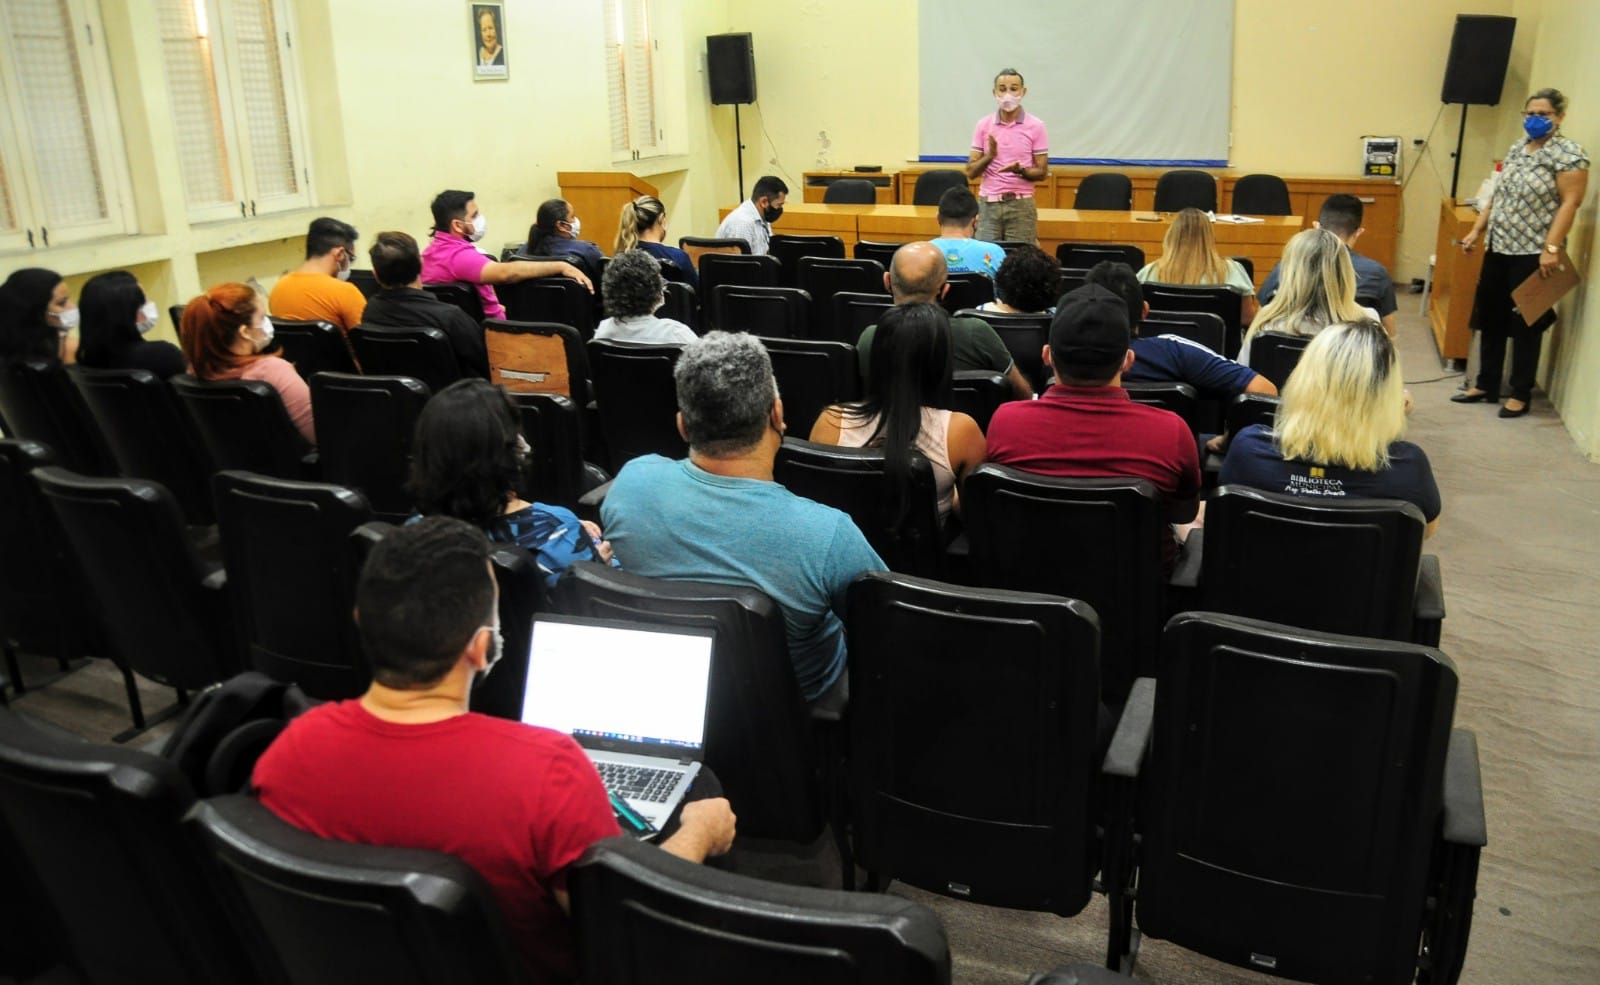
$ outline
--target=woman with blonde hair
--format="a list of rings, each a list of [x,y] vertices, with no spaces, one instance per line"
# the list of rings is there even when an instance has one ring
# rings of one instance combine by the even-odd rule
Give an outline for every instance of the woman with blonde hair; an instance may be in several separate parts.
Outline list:
[[[649,195],[643,195],[622,206],[613,256],[619,255],[630,249],[641,249],[663,263],[663,273],[671,279],[684,281],[698,290],[698,278],[694,263],[685,251],[666,244],[667,226],[665,205],[658,199]]]
[[[1155,283],[1182,286],[1224,286],[1241,296],[1241,325],[1250,325],[1257,311],[1254,282],[1240,263],[1217,253],[1210,216],[1198,209],[1190,207],[1180,211],[1169,226],[1164,238],[1161,257],[1140,269],[1135,275],[1140,283]]]
[[[180,346],[194,376],[202,380],[247,379],[265,381],[277,391],[292,422],[307,442],[316,443],[309,388],[292,365],[276,355],[262,354],[275,337],[264,297],[244,283],[224,283],[189,301],[180,320]]]
[[[1284,387],[1274,426],[1254,425],[1234,436],[1221,471],[1220,482],[1297,495],[1403,499],[1417,506],[1427,522],[1428,535],[1435,529],[1442,504],[1427,456],[1417,445],[1401,440],[1406,426],[1405,394],[1395,345],[1376,318],[1331,324],[1312,339]]]
[[[1333,233],[1323,229],[1308,229],[1297,234],[1287,243],[1280,265],[1281,282],[1277,293],[1261,308],[1245,336],[1237,361],[1248,366],[1251,342],[1258,333],[1267,331],[1300,336],[1314,336],[1331,324],[1366,320],[1381,321],[1377,312],[1356,304],[1356,277],[1347,246]]]

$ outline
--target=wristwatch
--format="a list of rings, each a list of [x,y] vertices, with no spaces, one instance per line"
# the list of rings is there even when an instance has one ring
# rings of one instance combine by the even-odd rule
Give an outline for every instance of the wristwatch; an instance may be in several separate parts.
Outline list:
[[[1544,248],[1546,253],[1553,254],[1558,254],[1561,250],[1558,246],[1546,243]]]

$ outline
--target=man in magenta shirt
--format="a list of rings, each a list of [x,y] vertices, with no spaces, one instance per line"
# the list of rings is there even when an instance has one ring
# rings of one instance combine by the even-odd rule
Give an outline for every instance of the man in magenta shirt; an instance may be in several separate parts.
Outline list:
[[[1021,74],[1013,68],[1005,68],[995,77],[994,94],[997,104],[996,114],[983,116],[976,125],[966,172],[968,179],[982,175],[979,192],[981,215],[976,238],[991,242],[1006,240],[1037,243],[1037,210],[1034,198],[1034,183],[1048,177],[1048,140],[1044,123],[1022,110],[1022,99],[1027,91]]]
[[[422,255],[422,279],[424,283],[464,282],[476,285],[487,318],[504,318],[505,314],[492,285],[548,276],[564,276],[579,281],[592,293],[592,281],[580,270],[571,264],[555,261],[496,261],[473,246],[486,232],[487,220],[479,210],[472,191],[447,190],[436,196],[431,205],[435,230]]]
[[[1089,284],[1064,295],[1053,320],[1042,359],[1055,370],[1057,382],[1035,401],[1008,401],[994,412],[987,434],[987,460],[1038,474],[1071,477],[1129,477],[1151,480],[1165,502],[1169,521],[1185,525],[1196,518],[1201,481],[1197,444],[1184,419],[1167,410],[1133,402],[1121,385],[1121,378],[1134,362],[1127,302],[1101,285]],[[1177,532],[1162,539],[1163,560],[1170,569],[1178,554]]]

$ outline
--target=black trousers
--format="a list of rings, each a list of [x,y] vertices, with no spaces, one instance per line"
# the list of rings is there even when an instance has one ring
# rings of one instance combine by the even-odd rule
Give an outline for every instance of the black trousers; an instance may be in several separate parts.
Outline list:
[[[1509,380],[1510,398],[1525,402],[1530,399],[1539,360],[1543,333],[1555,320],[1554,311],[1548,312],[1529,327],[1515,306],[1510,292],[1538,270],[1540,255],[1510,255],[1486,252],[1475,297],[1474,320],[1480,332],[1480,368],[1475,387],[1499,397],[1508,338],[1513,346]]]

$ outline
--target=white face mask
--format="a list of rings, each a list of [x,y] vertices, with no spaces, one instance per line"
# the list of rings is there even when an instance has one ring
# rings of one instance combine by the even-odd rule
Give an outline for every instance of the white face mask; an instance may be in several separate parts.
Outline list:
[[[476,675],[475,685],[483,682],[503,656],[504,641],[497,611],[493,621],[484,628],[488,628],[492,635],[485,657],[485,668]]]
[[[574,216],[568,223],[572,238],[576,239],[581,238],[581,220]]]
[[[469,241],[476,242],[482,239],[486,233],[487,229],[487,221],[485,216],[481,212],[472,220],[472,231],[468,233],[467,237]]]
[[[348,281],[351,274],[351,261],[347,261],[341,265],[335,276],[342,281]]]
[[[274,337],[275,331],[270,318],[264,316],[261,321],[260,330],[262,334],[262,339],[255,347],[257,352],[262,351],[269,347]]]
[[[80,322],[80,312],[76,307],[64,310],[54,315],[57,327],[65,332],[77,329]]]
[[[147,301],[140,308],[136,322],[136,326],[140,334],[146,334],[154,328],[159,319],[159,310],[153,302]]]

